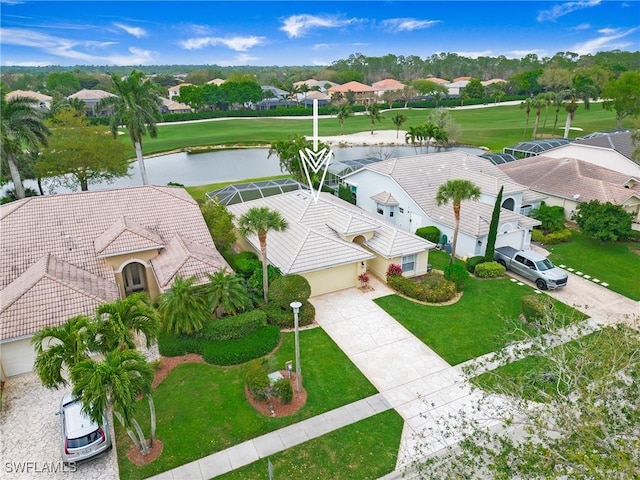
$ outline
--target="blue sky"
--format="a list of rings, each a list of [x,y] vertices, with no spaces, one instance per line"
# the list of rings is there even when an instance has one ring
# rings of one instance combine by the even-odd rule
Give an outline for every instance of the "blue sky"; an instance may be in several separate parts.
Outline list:
[[[453,52],[468,57],[492,56],[521,57],[532,52],[543,58],[564,50],[586,54],[615,49],[634,51],[640,50],[640,1],[581,0],[566,2],[544,1],[331,1],[173,1],[35,1],[1,0],[0,58],[2,65],[155,65],[169,64],[266,65],[327,65],[356,53],[370,56],[397,55],[426,57],[443,52]]]

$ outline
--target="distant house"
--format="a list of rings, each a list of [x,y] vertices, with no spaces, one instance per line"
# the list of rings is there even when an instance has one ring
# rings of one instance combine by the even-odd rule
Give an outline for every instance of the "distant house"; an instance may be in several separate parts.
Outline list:
[[[386,79],[373,83],[372,86],[378,96],[382,96],[383,93],[387,91],[402,91],[406,85],[396,80],[392,79]]]
[[[481,84],[486,87],[495,84],[506,84],[507,82],[506,80],[498,78],[493,78],[493,79],[482,81]]]
[[[261,101],[253,103],[253,108],[260,110],[267,110],[279,107],[287,107],[295,105],[297,103],[290,98],[290,93],[274,86],[269,85],[260,86],[263,92],[263,98]]]
[[[469,84],[469,80],[457,80],[443,85],[448,89],[448,96],[459,96],[464,88]],[[460,78],[466,78],[465,76]]]
[[[336,83],[326,80],[307,79],[307,80],[295,82],[293,84],[294,87],[299,87],[305,85],[311,90],[317,90],[321,92],[326,94],[329,88],[340,85]]]
[[[592,163],[572,158],[555,158],[543,156],[536,156],[499,165],[498,168],[519,184],[524,185],[545,196],[545,204],[563,206],[567,219],[570,219],[580,203],[596,200],[602,203],[609,202],[621,206],[627,211],[633,214],[636,223],[640,223],[640,177],[635,177],[602,167]]]
[[[325,106],[331,104],[331,98],[328,94],[318,91],[311,91],[304,94],[297,94],[297,97],[300,104],[306,107],[310,107],[313,105],[313,101],[317,100],[319,106]]]
[[[376,100],[375,88],[355,81],[352,81],[345,84],[331,87],[328,92],[332,97],[334,93],[338,93],[345,95],[349,92],[353,92],[355,95],[355,102],[361,104],[367,104]]]
[[[433,82],[437,84],[445,84],[450,83],[450,81],[445,79],[433,76],[429,76],[425,79],[432,82]]]
[[[0,379],[32,370],[35,355],[30,341],[33,334],[45,327],[61,325],[70,317],[82,314],[92,316],[98,305],[142,290],[153,297],[170,288],[177,277],[195,276],[199,284],[207,282],[207,274],[229,266],[216,249],[198,205],[183,188],[171,187],[142,186],[127,188],[31,197],[0,206],[0,228],[3,233],[0,254]]]
[[[559,147],[545,151],[544,155],[548,157],[561,158],[574,158],[638,178],[640,174],[640,164],[632,159],[634,148],[629,131],[617,131],[611,132],[595,133]]]
[[[219,86],[226,81],[224,80],[219,78],[215,78],[217,79],[214,79],[207,81],[207,84],[214,84],[218,86]]]
[[[421,227],[432,225],[438,227],[447,240],[451,240],[455,222],[451,204],[438,206],[435,200],[439,186],[453,179],[469,180],[480,187],[482,193],[479,201],[466,201],[462,203],[457,253],[462,257],[484,254],[493,210],[500,187],[504,186],[502,206],[496,246],[510,246],[520,249],[530,246],[532,228],[541,223],[524,215],[539,205],[544,197],[515,182],[499,169],[485,159],[459,151],[396,158],[366,165],[361,169],[343,177],[343,181],[356,196],[356,204],[377,217],[412,233]]]
[[[194,110],[188,105],[170,100],[165,98],[161,98],[162,103],[161,107],[162,113],[190,113]]]
[[[185,86],[194,86],[193,84],[189,83],[181,83],[181,84],[173,86],[168,88],[168,92],[169,100],[173,100],[175,96],[179,96],[180,92],[180,89]]]
[[[86,115],[90,117],[99,116],[105,116],[109,115],[109,109],[104,109],[100,111],[96,111],[96,105],[105,98],[112,97],[116,97],[116,95],[110,93],[102,90],[95,90],[83,89],[67,97],[70,99],[78,99],[85,103],[85,107]]]
[[[284,232],[268,232],[268,262],[280,269],[283,274],[300,274],[308,280],[311,286],[312,296],[358,286],[358,274],[368,271],[385,280],[388,266],[393,263],[402,265],[404,276],[414,276],[426,273],[428,266],[428,252],[436,245],[401,229],[330,194],[322,193],[316,203],[309,191],[298,190],[227,206],[236,219],[253,207],[266,207],[280,212],[289,224]],[[261,247],[255,234],[239,240],[240,248],[258,253]]]
[[[17,97],[21,97],[25,98],[32,99],[34,103],[34,107],[38,110],[43,111],[50,111],[53,98],[51,96],[32,91],[15,90],[4,95],[7,101]]]

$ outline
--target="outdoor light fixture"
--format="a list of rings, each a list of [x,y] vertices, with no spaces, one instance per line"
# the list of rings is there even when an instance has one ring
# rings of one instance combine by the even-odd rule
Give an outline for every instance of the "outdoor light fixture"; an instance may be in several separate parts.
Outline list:
[[[296,380],[296,392],[300,392],[302,387],[301,384],[301,367],[300,360],[299,337],[299,327],[298,316],[300,308],[303,305],[299,302],[294,300],[290,305],[293,310],[294,316],[295,354]]]

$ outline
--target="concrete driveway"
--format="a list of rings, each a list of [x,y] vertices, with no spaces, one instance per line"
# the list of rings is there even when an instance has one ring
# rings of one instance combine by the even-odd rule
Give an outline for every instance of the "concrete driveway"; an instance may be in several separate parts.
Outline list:
[[[2,392],[2,410],[0,414],[0,478],[10,480],[43,479],[114,480],[119,479],[115,448],[89,461],[79,464],[75,468],[63,466],[60,453],[60,419],[55,413],[59,410],[59,403],[66,390],[49,390],[43,387],[35,373],[30,373],[10,378],[4,384]]]

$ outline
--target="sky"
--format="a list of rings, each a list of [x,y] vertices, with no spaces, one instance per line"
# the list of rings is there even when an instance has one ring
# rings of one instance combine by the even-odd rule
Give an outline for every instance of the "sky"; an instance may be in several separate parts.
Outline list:
[[[305,1],[101,1],[36,1],[0,0],[0,64],[20,66],[72,65],[188,65],[251,66],[327,65],[354,54],[375,57],[391,54],[426,58],[444,51],[474,58],[481,56],[519,58],[534,53],[541,58],[568,51],[582,55],[617,49],[629,51],[640,51],[640,0],[515,1],[341,1],[327,0]]]

